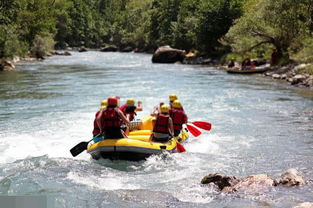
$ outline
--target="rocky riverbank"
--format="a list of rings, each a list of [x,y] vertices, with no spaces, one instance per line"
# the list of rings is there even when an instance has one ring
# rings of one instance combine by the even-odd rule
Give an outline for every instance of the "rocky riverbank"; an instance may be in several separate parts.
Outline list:
[[[31,62],[40,61],[44,60],[45,58],[46,57],[39,58],[31,56],[23,57],[14,56],[16,57],[9,59],[0,58],[0,71],[10,71],[15,70],[15,64],[21,61]],[[58,55],[69,56],[71,55],[71,53],[67,51],[63,52],[53,51],[51,52],[46,54],[46,56]]]
[[[273,79],[280,80],[284,80],[292,85],[299,87],[304,87],[313,88],[313,75],[308,73],[304,73],[300,70],[310,65],[306,64],[289,64],[289,65],[281,67],[271,67],[271,69],[264,73],[265,76],[269,76]]]
[[[26,57],[20,58],[22,57],[15,57],[11,59],[0,59],[0,71],[11,71],[15,70],[16,67],[15,66],[16,63],[22,61],[26,61],[31,62],[44,60],[42,58]]]

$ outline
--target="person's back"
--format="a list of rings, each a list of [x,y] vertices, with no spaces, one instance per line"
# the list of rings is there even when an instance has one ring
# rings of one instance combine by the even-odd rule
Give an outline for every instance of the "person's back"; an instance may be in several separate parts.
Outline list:
[[[161,113],[159,114],[158,115],[155,121],[153,130],[152,141],[161,142],[165,142],[169,141],[171,135],[172,137],[173,135],[173,125],[172,120],[169,115],[169,109],[168,105],[162,105],[161,108]]]
[[[178,136],[180,133],[182,129],[182,125],[186,123],[187,123],[187,116],[183,110],[182,111],[182,106],[180,101],[179,100],[175,100],[173,103],[173,108],[170,114],[171,118],[172,118],[174,131],[174,136]]]
[[[116,98],[111,97],[109,98],[108,99],[108,104],[107,108],[101,111],[97,117],[97,123],[98,123],[102,133],[105,137],[106,138],[122,138],[125,136],[124,135],[121,130],[122,120],[127,125],[129,121],[127,119],[119,109],[117,106],[118,102]]]

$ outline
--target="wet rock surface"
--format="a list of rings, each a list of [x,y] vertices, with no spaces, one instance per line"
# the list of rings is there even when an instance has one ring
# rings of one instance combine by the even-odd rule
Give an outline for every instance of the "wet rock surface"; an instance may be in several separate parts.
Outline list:
[[[207,175],[202,179],[201,184],[213,184],[222,192],[230,193],[235,192],[256,193],[267,190],[268,188],[280,185],[289,187],[290,186],[294,186],[303,185],[307,183],[304,179],[302,175],[294,168],[289,169],[281,175],[281,179],[277,180],[270,176],[266,174],[261,174],[251,175],[247,177],[243,178],[237,178],[234,176],[224,176],[217,173]]]
[[[159,47],[155,52],[152,57],[152,62],[155,63],[170,63],[181,62],[184,60],[186,53],[184,50],[175,49],[170,47],[171,46],[161,46],[163,47]]]
[[[0,71],[10,71],[15,70],[15,65],[10,61],[4,59],[0,59]]]
[[[308,65],[304,64],[297,65],[293,64],[291,64],[286,66],[280,67],[270,67],[272,68],[263,74],[266,76],[268,76],[278,80],[284,80],[288,82],[292,85],[300,87],[306,87],[313,88],[313,75],[312,75],[305,73],[298,73],[299,69],[303,68]]]
[[[301,203],[293,207],[294,208],[313,208],[313,203],[311,202],[303,202],[305,203]]]

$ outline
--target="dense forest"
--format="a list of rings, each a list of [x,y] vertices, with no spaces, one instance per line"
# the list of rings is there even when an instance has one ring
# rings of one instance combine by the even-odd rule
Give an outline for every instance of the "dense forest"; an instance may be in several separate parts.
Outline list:
[[[91,48],[98,48],[108,45],[114,45],[121,49],[125,47],[130,47],[142,51],[153,51],[159,46],[166,45],[185,50],[194,50],[199,54],[226,59],[243,57],[244,56],[269,58],[272,50],[277,49],[282,64],[287,62],[291,59],[303,62],[313,62],[313,0],[172,0],[2,0],[0,4],[0,57],[24,56],[30,54],[37,56],[42,56],[48,51],[70,47],[78,47],[83,46]]]

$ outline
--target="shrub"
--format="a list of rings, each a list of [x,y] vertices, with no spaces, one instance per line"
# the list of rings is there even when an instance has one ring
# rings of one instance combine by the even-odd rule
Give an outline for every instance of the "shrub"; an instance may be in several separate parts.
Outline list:
[[[31,48],[31,54],[35,57],[39,58],[43,58],[49,52],[53,50],[54,49],[54,45],[55,43],[51,34],[43,34],[41,35],[36,35]]]

